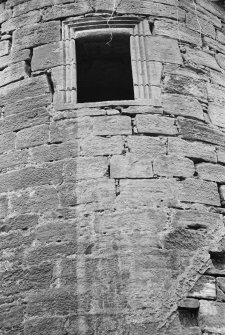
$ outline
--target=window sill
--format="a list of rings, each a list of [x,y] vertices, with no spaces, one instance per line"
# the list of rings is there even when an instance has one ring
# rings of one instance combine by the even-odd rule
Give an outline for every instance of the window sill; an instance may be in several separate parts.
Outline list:
[[[85,103],[69,103],[57,104],[55,101],[55,106],[56,110],[60,111],[61,110],[65,110],[89,108],[102,108],[107,107],[126,106],[152,106],[159,107],[162,105],[160,104],[156,104],[154,100],[148,99],[140,99],[136,100],[130,100],[110,101],[91,102]]]

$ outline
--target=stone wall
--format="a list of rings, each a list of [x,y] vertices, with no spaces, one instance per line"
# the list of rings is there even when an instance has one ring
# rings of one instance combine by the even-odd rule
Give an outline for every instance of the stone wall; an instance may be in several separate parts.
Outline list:
[[[210,335],[225,334],[225,232],[224,228],[225,202],[225,12],[222,2],[179,0],[54,0],[0,0],[0,273],[0,335],[11,335]],[[71,109],[58,108],[58,98],[62,89],[63,52],[61,31],[62,21],[70,17],[82,17],[107,12],[110,16],[114,10],[114,15],[134,15],[148,21],[150,32],[147,43],[147,51],[153,89],[149,105],[138,99],[131,105],[124,101],[119,104],[102,103],[76,105]]]

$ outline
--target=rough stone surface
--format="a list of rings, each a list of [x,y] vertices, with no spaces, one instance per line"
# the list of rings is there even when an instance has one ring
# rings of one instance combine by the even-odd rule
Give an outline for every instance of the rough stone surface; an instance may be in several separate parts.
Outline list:
[[[0,0],[0,335],[210,335],[225,334],[225,246],[224,242],[225,202],[225,113],[225,61],[225,10],[221,1],[199,0],[122,0]],[[104,76],[117,87],[116,72],[107,70],[119,62],[121,53],[129,55],[129,33],[130,39],[131,67],[135,99],[115,100],[103,101],[76,103],[76,93],[80,94],[80,67],[84,66],[90,82],[101,80],[100,73],[91,74],[96,65],[103,67]],[[106,44],[110,51],[98,65],[97,56],[103,51],[98,48],[102,33],[113,27],[114,31]],[[77,46],[82,47],[82,55],[88,50],[86,61],[76,53]],[[130,28],[128,35],[123,30]]]

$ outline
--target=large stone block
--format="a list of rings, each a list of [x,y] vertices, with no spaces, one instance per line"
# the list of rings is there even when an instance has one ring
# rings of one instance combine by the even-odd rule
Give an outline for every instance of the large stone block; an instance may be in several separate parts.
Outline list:
[[[53,21],[49,22],[41,23],[36,23],[32,25],[24,27],[21,28],[15,31],[13,37],[13,48],[18,49],[23,49],[33,47],[44,44],[46,44],[59,41],[60,39],[60,22],[58,21]]]
[[[49,126],[46,124],[42,125],[40,125],[29,128],[24,129],[20,131],[17,133],[16,144],[17,149],[22,149],[40,145],[46,143],[48,143],[47,142],[49,138]]]
[[[21,15],[18,17],[13,17],[6,21],[2,24],[1,29],[2,33],[8,33],[22,27],[31,25],[36,23],[40,21],[41,17],[41,15],[39,11],[30,11],[29,13],[22,15]]]
[[[11,169],[13,169],[19,166],[23,166],[28,163],[28,152],[24,150],[13,150],[2,154],[0,157],[0,170]]]
[[[199,317],[199,325],[202,330],[217,334],[223,334],[225,331],[225,307],[223,303],[216,302],[204,300],[200,300]]]
[[[11,65],[0,72],[1,78],[0,87],[7,85],[15,81],[18,81],[28,77],[27,67],[25,62],[19,62],[21,63],[16,63]]]
[[[128,116],[120,116],[116,115],[114,116],[106,116],[93,118],[93,134],[96,135],[104,136],[113,135],[131,135],[132,133],[131,122],[131,118]]]
[[[186,24],[189,29],[194,30],[199,34],[207,35],[215,39],[216,35],[216,32],[213,23],[209,21],[211,20],[206,20],[206,18],[203,19],[203,18],[196,16],[198,15],[193,15],[193,13],[189,12],[186,16]]]
[[[77,157],[79,154],[79,147],[78,142],[74,141],[76,142],[71,142],[59,144],[43,145],[35,147],[30,150],[30,161],[38,163],[48,162],[62,160],[62,159],[71,158]]]
[[[58,189],[61,205],[65,207],[68,206],[72,206],[80,204],[88,204],[93,203],[98,204],[99,209],[105,209],[113,207],[116,196],[115,184],[114,180],[104,179],[100,179],[102,180],[97,180],[79,181],[75,183],[65,183],[59,186]]]
[[[63,47],[62,42],[55,42],[57,43],[52,43],[36,47],[33,51],[33,55],[31,65],[32,71],[42,70],[51,68],[57,66],[62,65],[64,62]]]
[[[129,208],[136,208],[139,206],[156,206],[160,204],[166,205],[171,204],[177,205],[177,198],[180,186],[179,187],[179,183],[172,179],[154,179],[150,180],[141,179],[137,179],[133,180],[120,180],[120,194],[117,196],[116,201],[117,207],[122,208],[128,207]]]
[[[172,135],[176,135],[178,132],[177,128],[174,123],[174,119],[167,117],[163,117],[156,115],[137,115],[136,117],[137,127],[138,133],[151,134]]]
[[[221,183],[224,183],[225,181],[225,167],[221,165],[217,164],[217,165],[209,163],[200,163],[202,164],[197,164],[196,168],[199,178],[206,180],[213,181]]]
[[[80,2],[76,2],[76,3],[61,5],[63,4],[56,5],[46,9],[44,13],[43,18],[44,21],[48,21],[66,17],[70,17],[76,15],[82,15],[92,11],[91,4],[87,1],[84,1]],[[70,1],[65,1],[68,2]]]
[[[186,95],[190,95],[195,97],[198,99],[205,99],[205,101],[208,97],[206,85],[206,82],[199,76],[187,76],[186,76],[185,72],[183,76],[181,72],[181,75],[177,74],[166,74],[163,85],[164,87],[164,91],[168,93],[181,94]]]
[[[65,322],[65,318],[56,316],[58,317],[45,317],[29,320],[27,320],[24,324],[24,335],[45,335],[46,333],[50,335],[62,335]]]
[[[79,141],[79,147],[80,155],[85,156],[94,156],[113,155],[117,155],[121,154],[124,150],[124,141],[122,137],[123,136],[102,137],[92,136],[94,137],[88,137],[84,139]]]
[[[200,46],[202,45],[202,41],[200,36],[197,32],[187,28],[186,24],[182,23],[179,23],[179,30],[178,27],[177,22],[173,21],[169,21],[159,20],[161,21],[156,20],[154,24],[154,33],[157,35],[162,35],[167,37],[174,38],[183,42],[190,43],[195,45]]]
[[[186,141],[180,138],[168,138],[168,153],[171,154],[175,154],[179,156],[185,156],[189,158],[193,158],[199,160],[214,162],[217,162],[216,151],[216,150],[215,146],[200,142]]]
[[[224,133],[213,128],[206,124],[186,119],[182,118],[178,118],[178,126],[180,129],[181,137],[185,139],[191,140],[207,142],[213,144],[219,145],[220,146],[224,146],[225,137]]]
[[[43,95],[46,95],[48,98],[48,93],[50,93],[50,90],[46,75],[40,75],[42,76],[28,78],[22,81],[17,82],[0,89],[0,97],[1,105],[5,106],[7,109],[6,115],[18,113],[18,106],[17,103],[22,106],[19,110],[22,113],[25,106],[29,98],[29,110],[32,104],[30,100],[40,97],[40,100],[43,99]],[[36,105],[38,100],[34,100]],[[46,104],[46,99],[44,99],[44,103]]]
[[[28,213],[40,213],[44,214],[46,212],[50,211],[54,211],[58,208],[59,202],[58,195],[55,187],[49,186],[41,186],[34,189],[30,193],[30,190],[23,191],[15,193],[10,197],[11,211],[12,214],[16,215]]]
[[[143,232],[143,236],[139,236],[139,243],[145,245],[147,239],[148,241],[148,245],[152,247],[157,246],[158,242],[158,235],[166,226],[167,217],[166,212],[158,209],[150,209],[146,210],[129,210],[111,214],[100,214],[95,216],[94,225],[94,229],[96,234],[103,235],[111,235],[116,232],[120,234],[121,238],[120,245],[132,244],[135,237],[135,231],[137,230]]]
[[[204,120],[203,110],[201,105],[198,101],[198,100],[192,97],[178,94],[163,94],[163,108],[165,113],[173,115],[177,115],[191,117],[199,119]]]
[[[29,214],[25,214],[23,215],[15,216],[8,218],[5,222],[0,224],[0,231],[3,232],[8,232],[11,230],[27,230],[34,227],[38,225],[38,217],[37,215]]]
[[[23,49],[25,50],[11,51],[9,55],[6,55],[2,57],[0,57],[0,70],[5,68],[10,65],[14,63],[16,63],[24,61],[29,61],[31,58],[31,51],[28,49]]]
[[[154,61],[172,63],[178,64],[182,64],[182,59],[179,47],[178,46],[178,42],[174,40],[168,38],[157,36],[148,36],[147,41],[147,46],[146,50],[147,56],[147,61]]]
[[[181,228],[192,229],[194,230],[196,228],[210,230],[210,229],[221,228],[223,227],[223,223],[222,216],[219,214],[209,212],[205,212],[197,210],[174,210],[172,214],[172,226],[175,228]]]
[[[154,1],[154,0],[150,2],[147,0],[145,0],[140,3],[138,3],[134,0],[130,0],[128,3],[128,1],[120,3],[117,9],[118,13],[125,13],[151,15],[161,17],[169,18],[173,19],[177,19],[177,14],[179,17],[180,21],[184,21],[185,19],[185,11],[175,6],[175,4],[171,1],[172,2],[158,1]],[[113,8],[113,4],[112,6],[111,1],[106,2],[102,0],[98,0],[96,9],[109,9],[111,6],[111,11]]]
[[[185,52],[183,56],[186,62],[191,63],[189,64],[194,63],[198,65],[203,66],[219,71],[221,71],[221,69],[218,65],[218,62],[221,67],[221,65],[218,61],[217,56],[215,61],[215,58],[209,54],[203,51],[189,48],[187,47],[185,47]]]
[[[15,191],[15,190],[24,189],[28,187],[33,187],[41,185],[57,184],[62,182],[62,164],[56,163],[46,165],[45,167],[29,167],[22,169],[6,173],[0,175],[0,192]]]
[[[196,203],[199,203],[211,205],[220,206],[220,198],[217,185],[215,182],[210,182],[197,179],[191,179],[191,178],[180,182],[180,184],[181,188],[178,197],[180,201]]]
[[[83,179],[92,179],[101,178],[107,175],[108,171],[108,158],[106,157],[79,157],[65,163],[64,173],[66,182],[72,182]]]
[[[144,158],[146,157],[141,157],[137,158],[135,155],[131,154],[130,154],[123,155],[114,155],[110,160],[110,177],[113,178],[119,179],[124,178],[152,178],[153,176],[152,162],[150,158],[151,157]]]
[[[167,147],[166,144],[166,138],[162,138],[146,136],[136,136],[132,135],[134,136],[128,136],[127,141],[128,150],[137,157],[149,157],[153,160],[155,158],[159,155],[164,154],[166,154]]]
[[[178,156],[175,154],[171,154],[173,155],[168,155],[160,156],[155,159],[153,163],[153,170],[154,174],[160,176],[173,177],[171,176],[178,177],[191,177],[193,176],[195,171],[194,164],[190,159]]]

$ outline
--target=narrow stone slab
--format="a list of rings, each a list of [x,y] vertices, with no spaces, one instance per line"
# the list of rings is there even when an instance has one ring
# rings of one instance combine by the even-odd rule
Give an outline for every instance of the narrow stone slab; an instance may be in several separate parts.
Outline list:
[[[203,299],[212,300],[216,300],[216,282],[214,277],[203,275],[205,276],[201,276],[194,286],[188,293],[188,297],[193,298]]]

